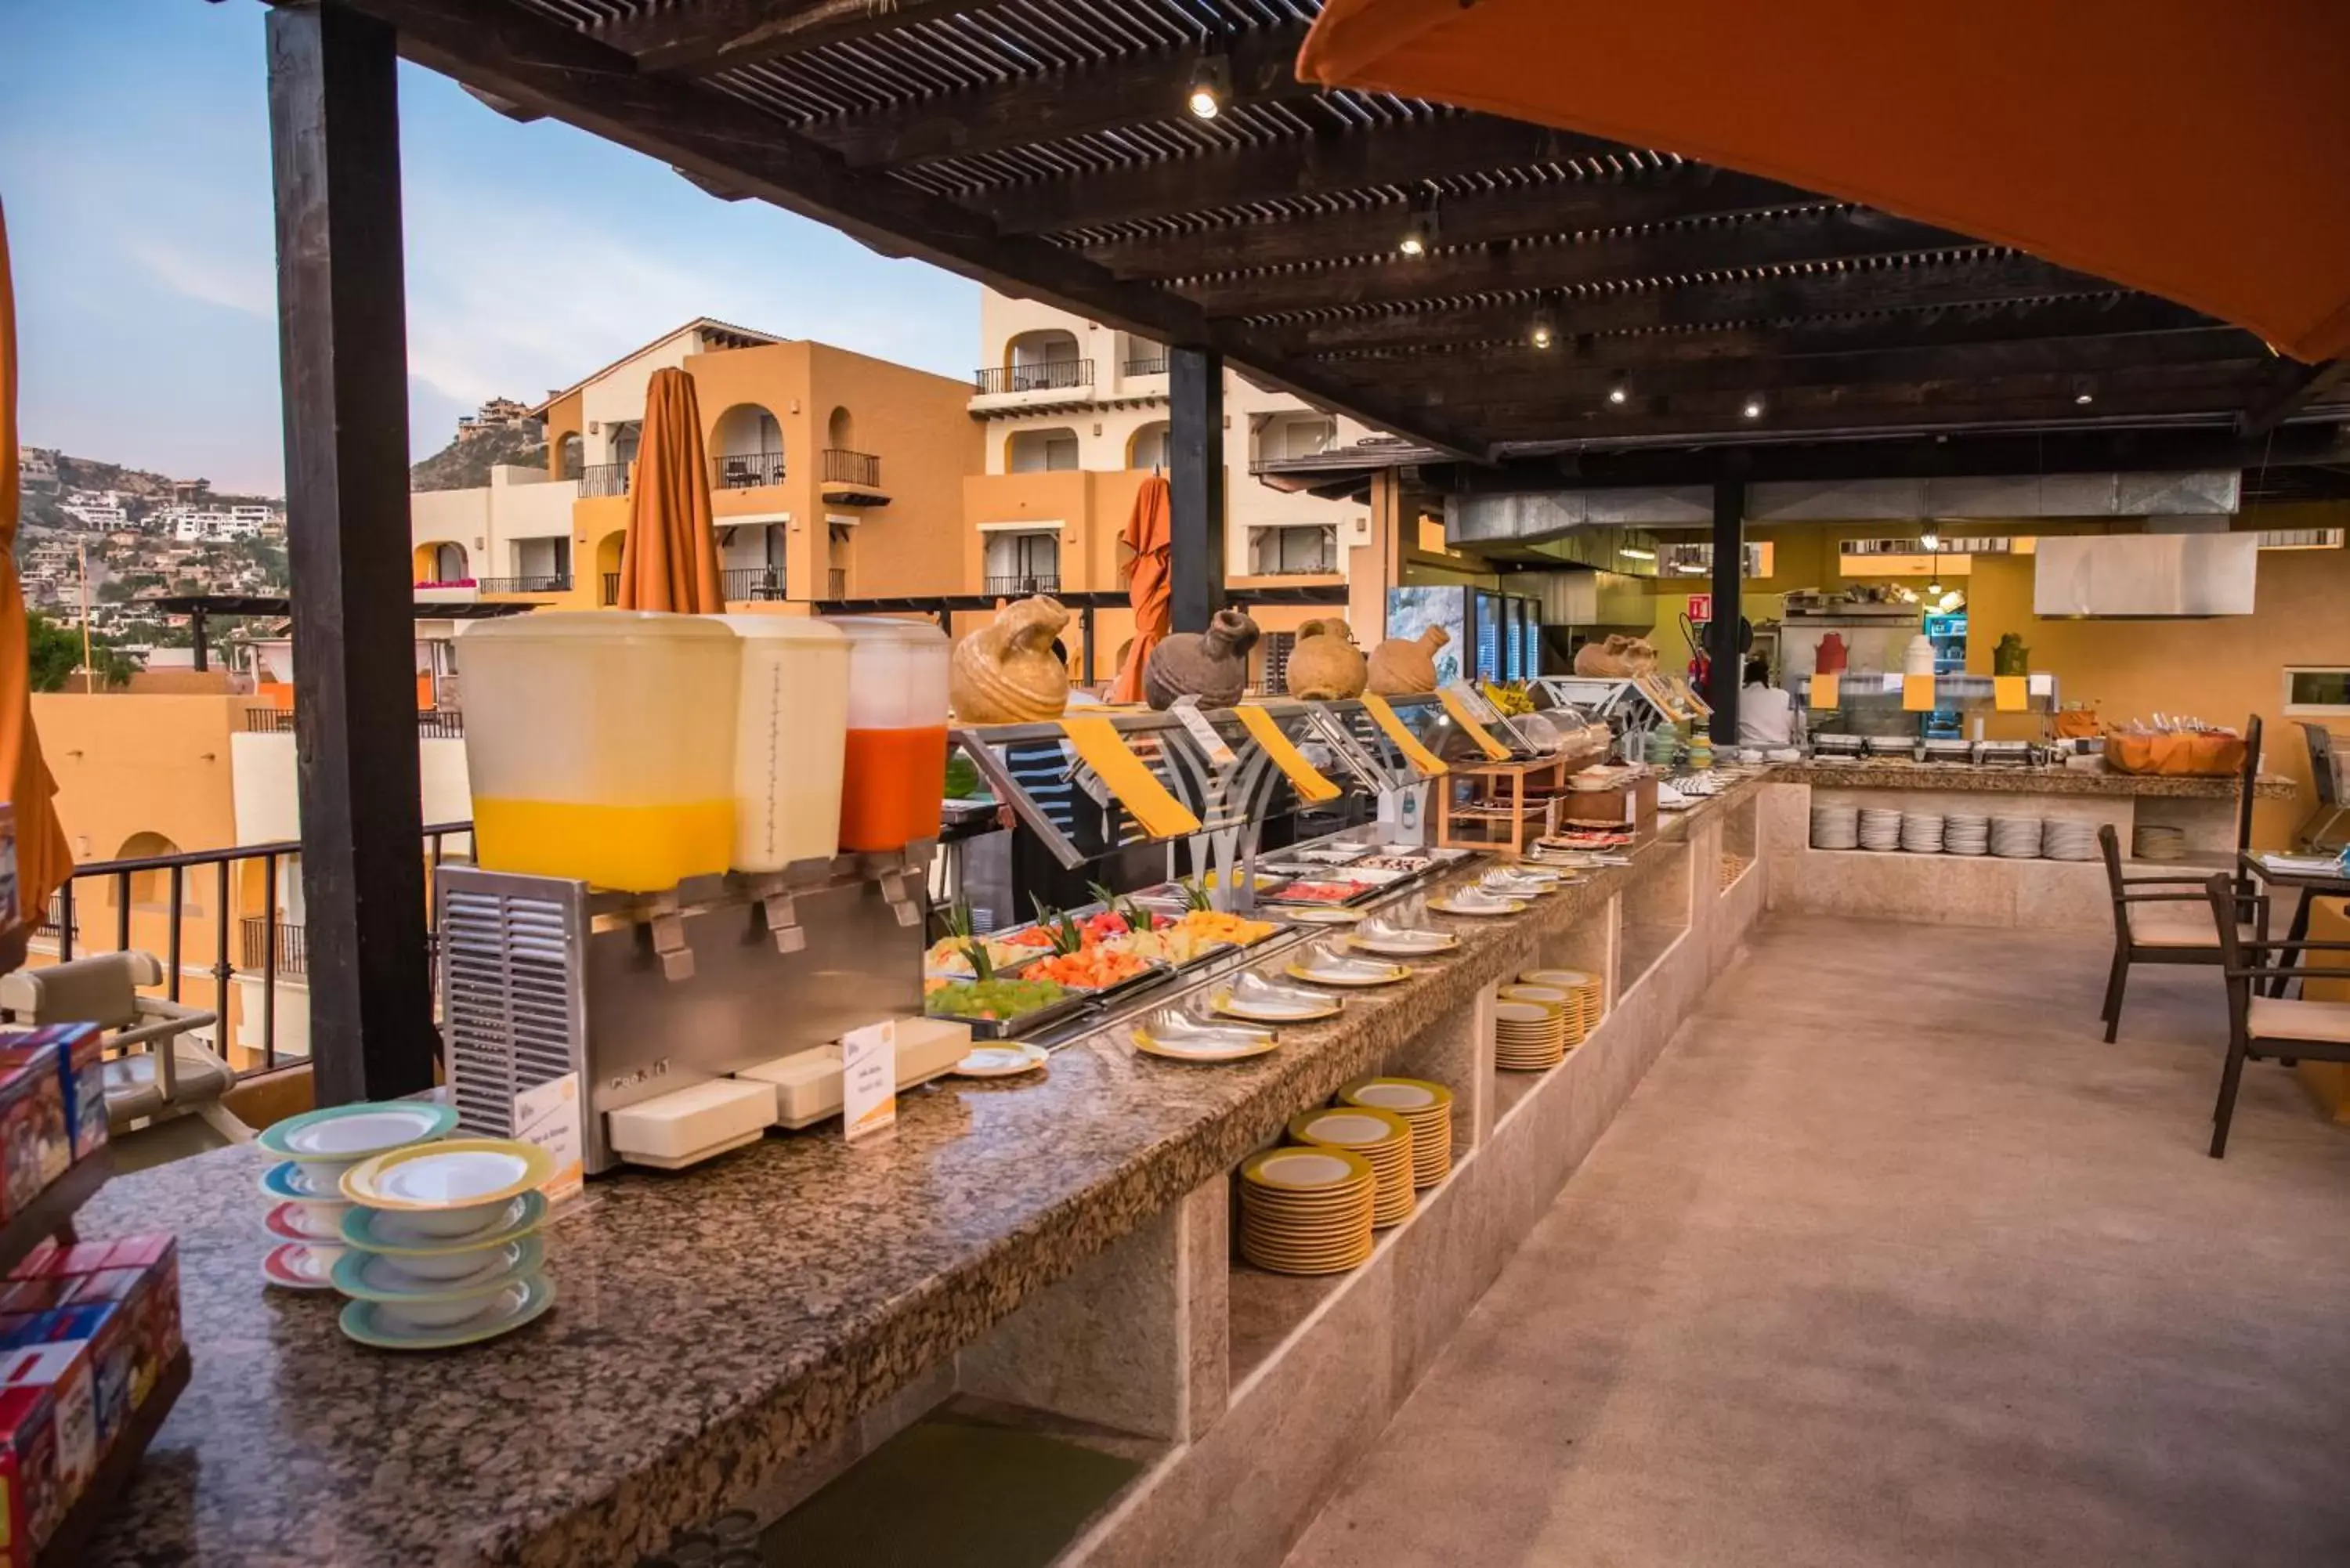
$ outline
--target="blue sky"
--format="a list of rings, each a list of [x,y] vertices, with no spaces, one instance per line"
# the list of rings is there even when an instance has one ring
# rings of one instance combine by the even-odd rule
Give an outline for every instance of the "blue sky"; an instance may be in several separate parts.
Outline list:
[[[30,443],[274,494],[283,483],[269,157],[260,0],[0,0],[0,177],[19,299],[22,437]],[[401,67],[411,449],[420,456],[446,444],[456,416],[494,393],[534,400],[698,314],[829,343],[960,377],[978,362],[978,287],[919,262],[886,261],[831,230],[756,202],[716,202],[656,162],[551,121],[519,126],[492,113],[442,77]]]

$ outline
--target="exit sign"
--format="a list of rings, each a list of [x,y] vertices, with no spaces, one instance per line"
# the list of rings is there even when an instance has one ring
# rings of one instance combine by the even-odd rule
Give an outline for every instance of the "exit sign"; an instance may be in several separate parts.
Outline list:
[[[1710,623],[1711,618],[1712,597],[1711,593],[1691,594],[1689,600],[1688,616],[1693,623]]]

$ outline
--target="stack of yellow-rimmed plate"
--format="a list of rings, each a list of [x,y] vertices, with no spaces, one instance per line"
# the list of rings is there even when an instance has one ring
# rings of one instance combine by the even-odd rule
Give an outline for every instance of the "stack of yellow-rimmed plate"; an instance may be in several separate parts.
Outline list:
[[[1388,1076],[1360,1079],[1340,1089],[1338,1104],[1389,1111],[1400,1116],[1411,1127],[1413,1179],[1416,1189],[1435,1186],[1449,1174],[1451,1164],[1452,1094],[1441,1084],[1405,1077]]]
[[[1557,1007],[1563,1014],[1565,1045],[1571,1050],[1583,1039],[1582,1005],[1578,993],[1562,988],[1534,984],[1520,983],[1502,986],[1498,992],[1500,1000],[1529,1002]]]
[[[1342,1106],[1306,1112],[1292,1119],[1287,1127],[1291,1137],[1302,1144],[1341,1147],[1361,1156],[1372,1166],[1377,1181],[1374,1227],[1386,1228],[1409,1218],[1416,1207],[1411,1125],[1397,1113],[1372,1107]]]
[[[1332,1273],[1357,1267],[1371,1256],[1378,1182],[1373,1167],[1361,1156],[1339,1147],[1314,1146],[1279,1147],[1253,1156],[1243,1164],[1240,1176],[1240,1250],[1246,1262],[1259,1268],[1292,1274]]]
[[[1556,1003],[1503,999],[1496,1003],[1497,1067],[1508,1071],[1542,1071],[1559,1064],[1566,1051],[1566,1016],[1564,1009]]]
[[[1522,983],[1562,989],[1573,994],[1576,1001],[1578,1016],[1570,1020],[1570,1044],[1577,1044],[1598,1026],[1604,1012],[1604,988],[1601,977],[1594,972],[1571,969],[1541,969],[1525,971],[1521,977]]]

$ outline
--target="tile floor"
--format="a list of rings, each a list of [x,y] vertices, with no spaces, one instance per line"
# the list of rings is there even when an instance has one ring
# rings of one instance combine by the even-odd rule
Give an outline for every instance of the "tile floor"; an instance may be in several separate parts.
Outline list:
[[[2191,970],[2138,970],[2119,1046],[2104,1046],[2095,1017],[2110,946],[2065,934],[1774,919],[1671,1047],[1390,1427],[1290,1556],[1288,1568],[1766,1568],[2350,1565],[2350,1130],[2326,1126],[2282,1068],[2251,1069],[2225,1162],[2204,1156],[2225,1020],[2215,978]]]

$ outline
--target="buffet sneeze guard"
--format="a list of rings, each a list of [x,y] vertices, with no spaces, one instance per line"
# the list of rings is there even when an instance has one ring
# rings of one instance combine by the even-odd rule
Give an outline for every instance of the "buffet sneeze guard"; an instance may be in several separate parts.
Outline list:
[[[516,1096],[577,1073],[586,1169],[600,1173],[619,1163],[604,1132],[609,1111],[797,1052],[821,1047],[877,1017],[922,1012],[920,888],[934,845],[927,840],[893,852],[797,863],[778,875],[696,877],[657,898],[594,890],[583,882],[443,865],[435,875],[437,968],[448,1082],[464,1129],[488,1137],[514,1134]]]

